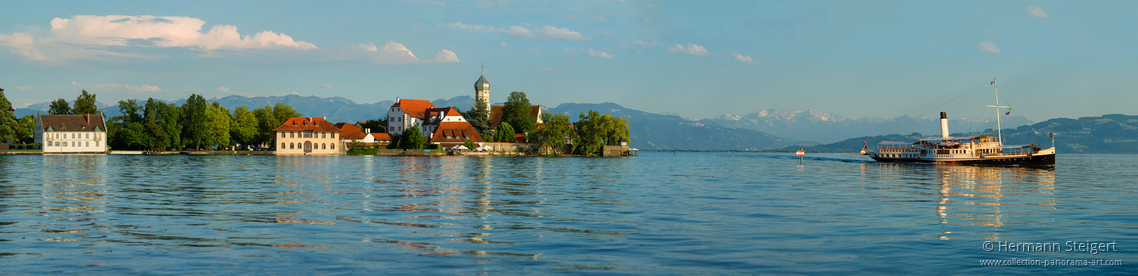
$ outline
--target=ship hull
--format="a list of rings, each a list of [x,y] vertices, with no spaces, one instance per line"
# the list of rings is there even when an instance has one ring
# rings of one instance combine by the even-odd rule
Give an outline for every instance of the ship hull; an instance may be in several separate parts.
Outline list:
[[[969,165],[1015,166],[1053,166],[1055,163],[1055,154],[1046,154],[1022,155],[975,158],[900,158],[872,157],[876,162],[891,163],[925,163],[946,164]]]

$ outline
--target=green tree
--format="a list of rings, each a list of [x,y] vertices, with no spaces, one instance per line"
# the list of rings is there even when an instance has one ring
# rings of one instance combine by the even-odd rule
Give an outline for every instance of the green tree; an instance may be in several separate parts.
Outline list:
[[[162,137],[160,145],[164,149],[172,148],[177,149],[182,147],[181,137],[182,131],[182,127],[180,123],[181,113],[181,109],[177,106],[173,104],[168,104],[150,99],[147,105],[151,106],[151,101],[153,101],[154,113],[155,118],[154,121],[159,129],[154,132],[159,131],[166,135]]]
[[[72,112],[79,115],[86,114],[100,114],[96,105],[96,94],[89,94],[86,90],[82,90],[81,95],[75,100],[74,105]]]
[[[149,133],[150,140],[147,149],[153,151],[160,151],[165,149],[169,134],[162,128],[158,120],[159,116],[159,102],[154,100],[153,98],[149,98],[145,105],[143,107],[143,122],[145,130]]]
[[[576,133],[570,126],[569,116],[562,114],[542,113],[543,124],[539,129],[535,131],[535,135],[542,148],[543,148],[554,154],[559,154],[563,152],[572,152],[573,148],[571,143],[567,143],[566,139],[573,140],[576,138]]]
[[[34,143],[33,137],[35,129],[36,119],[34,115],[26,115],[18,120],[18,125],[15,133],[17,140],[23,143]]]
[[[464,142],[464,146],[468,149],[472,150],[477,148],[478,147],[477,143],[472,140],[465,140]]]
[[[0,143],[16,139],[18,131],[19,124],[15,117],[14,112],[9,110],[12,107],[10,102],[5,97],[1,88],[0,90]]]
[[[147,130],[141,113],[142,109],[134,99],[119,101],[119,107],[121,115],[113,117],[108,123],[108,142],[113,148],[124,149],[150,149],[153,142],[152,133]]]
[[[402,146],[403,138],[401,134],[395,133],[391,133],[390,135],[391,137],[391,141],[387,146],[388,149],[398,149],[402,148]]]
[[[273,113],[277,121],[274,124],[273,128],[275,128],[289,119],[295,117],[302,117],[303,115],[291,107],[282,103],[276,103],[273,107]]]
[[[275,133],[272,132],[272,129],[276,128],[279,124],[272,111],[272,107],[267,105],[263,107],[252,110],[257,119],[257,142],[264,146],[267,142],[270,148],[274,148],[277,146],[273,143]]]
[[[513,127],[515,133],[531,133],[536,127],[536,119],[531,116],[531,104],[524,92],[514,91],[510,93],[507,101],[502,108],[502,113],[501,122],[506,123]]]
[[[583,113],[579,114],[579,119],[574,125],[578,132],[578,139],[574,142],[578,143],[578,147],[587,155],[592,154],[600,154],[605,144],[605,139],[610,132],[610,120],[608,114],[602,115],[595,111],[591,110],[587,113]]]
[[[373,132],[377,133],[381,133],[385,132],[384,129],[386,129],[387,121],[386,119],[377,120],[376,118],[371,120],[367,120],[364,124],[360,125],[360,129],[369,129]]]
[[[418,126],[415,125],[405,131],[401,136],[401,140],[400,145],[405,149],[422,149],[424,145],[428,144],[428,140],[422,135]]]
[[[206,145],[210,141],[209,137],[210,133],[209,119],[208,115],[209,109],[209,103],[201,96],[193,93],[182,106],[182,140],[187,146],[192,145],[196,149],[200,150],[202,145]]]
[[[628,140],[629,136],[629,123],[627,119],[620,117],[609,117],[609,124],[608,133],[606,133],[606,141],[607,145],[619,145],[620,140],[623,139]],[[607,117],[610,114],[606,114]]]
[[[467,121],[474,127],[479,134],[486,135],[490,133],[491,131],[489,119],[489,107],[483,101],[476,101],[475,106],[470,110],[462,114]]]
[[[209,130],[207,141],[210,148],[222,149],[229,146],[231,142],[230,136],[231,116],[229,111],[217,102],[213,102],[207,111],[207,123]]]
[[[50,103],[49,114],[54,115],[65,115],[72,114],[70,106],[65,99],[60,98]]]
[[[501,122],[497,127],[495,131],[494,138],[493,140],[496,142],[512,142],[510,143],[516,142],[515,134],[514,130],[510,124],[506,122]]]
[[[259,142],[257,138],[259,125],[257,116],[244,105],[239,105],[234,111],[230,129],[232,138],[237,142],[247,145],[257,143]]]

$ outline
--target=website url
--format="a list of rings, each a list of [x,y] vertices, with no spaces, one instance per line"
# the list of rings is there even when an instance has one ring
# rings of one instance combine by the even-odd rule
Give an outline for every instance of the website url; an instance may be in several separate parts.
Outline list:
[[[1023,259],[1014,258],[1010,259],[988,260],[980,260],[980,266],[1041,266],[1045,267],[1060,266],[1058,267],[1067,266],[1122,266],[1123,264],[1122,260],[1107,260],[1099,259],[1077,260],[1053,260],[1031,259]]]

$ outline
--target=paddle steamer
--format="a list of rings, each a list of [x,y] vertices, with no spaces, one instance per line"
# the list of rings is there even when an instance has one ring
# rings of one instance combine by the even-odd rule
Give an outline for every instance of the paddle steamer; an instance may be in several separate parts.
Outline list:
[[[996,105],[984,105],[996,109],[997,121],[997,136],[983,135],[960,137],[949,136],[948,123],[946,112],[941,112],[941,137],[931,137],[909,142],[895,141],[883,141],[877,144],[876,150],[870,151],[864,143],[862,153],[879,162],[898,162],[921,163],[956,164],[1009,165],[1044,166],[1055,165],[1055,146],[1045,149],[1032,144],[1020,145],[1003,145],[999,109],[1008,107],[999,105],[997,87],[996,94]],[[994,80],[991,85],[996,85]]]

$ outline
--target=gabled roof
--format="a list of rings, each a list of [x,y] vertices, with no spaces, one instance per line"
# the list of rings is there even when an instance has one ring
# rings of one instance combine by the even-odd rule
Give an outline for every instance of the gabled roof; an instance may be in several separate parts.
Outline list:
[[[71,132],[82,131],[94,131],[105,132],[106,130],[101,115],[94,115],[87,114],[83,115],[40,115],[41,125],[43,131],[67,131]]]
[[[271,131],[328,131],[341,132],[340,128],[322,118],[306,117],[292,117]]]
[[[455,116],[463,116],[456,109],[449,107],[444,108],[431,108],[426,110],[426,116],[422,118],[426,123],[428,118],[432,115],[436,115],[440,112],[444,112],[444,117]],[[442,116],[433,121],[428,122],[425,124],[432,125],[436,125],[442,122]]]
[[[400,99],[397,103],[393,104],[392,107],[400,107],[402,111],[412,117],[419,118],[424,118],[424,114],[427,109],[436,108],[430,101],[422,100],[404,99]]]
[[[497,125],[500,124],[503,110],[505,106],[492,106],[490,112],[490,125],[491,129],[497,128]],[[532,105],[534,106],[530,106],[531,110],[529,115],[536,122],[540,116],[541,106],[537,105]],[[517,126],[511,126],[516,127]]]
[[[371,133],[371,134],[376,141],[390,141],[391,139],[390,135],[387,133],[373,133],[375,132]]]
[[[366,137],[366,133],[361,129],[352,124],[344,123],[338,123],[334,125],[340,129],[340,139],[362,139]]]
[[[468,122],[442,122],[435,131],[433,136],[430,141],[431,143],[452,142],[463,142],[466,140],[471,140],[475,142],[485,142],[478,133],[476,129]]]

